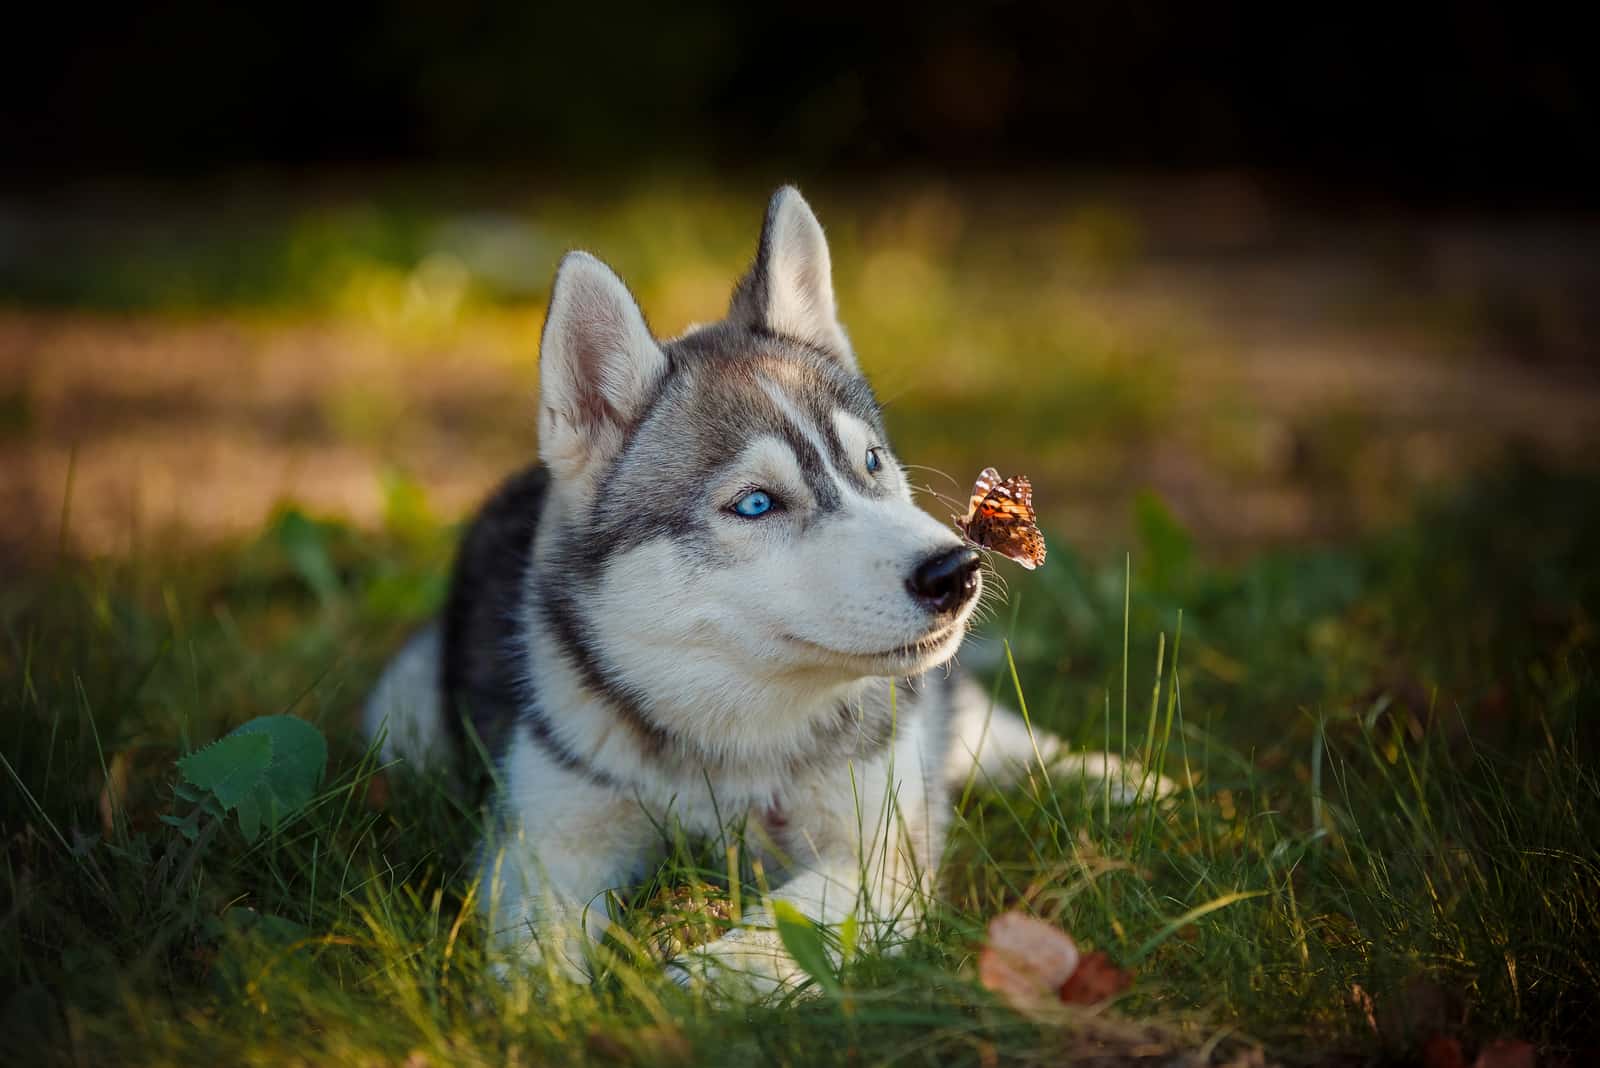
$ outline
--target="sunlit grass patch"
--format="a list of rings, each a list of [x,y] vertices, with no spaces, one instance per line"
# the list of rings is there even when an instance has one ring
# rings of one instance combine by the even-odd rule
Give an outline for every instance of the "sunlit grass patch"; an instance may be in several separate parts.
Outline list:
[[[1556,1052],[1593,1041],[1600,939],[1600,779],[1595,772],[1595,497],[1589,484],[1520,472],[1393,535],[1344,552],[1279,554],[1230,571],[1209,566],[1153,501],[1145,504],[1134,559],[1101,566],[1061,547],[1030,581],[1014,581],[993,625],[1017,655],[1016,684],[1001,657],[992,692],[1079,745],[1148,757],[1181,787],[1169,800],[1110,806],[1098,790],[1039,776],[1003,795],[976,786],[963,803],[927,925],[889,956],[865,940],[829,989],[807,989],[742,1009],[681,988],[659,970],[664,950],[708,937],[762,888],[718,843],[685,843],[646,884],[616,889],[623,922],[592,987],[540,971],[503,982],[488,972],[473,857],[481,815],[439,778],[382,775],[353,732],[353,711],[384,654],[437,603],[451,539],[414,484],[391,483],[387,532],[369,535],[286,508],[257,540],[189,559],[60,564],[0,592],[6,909],[0,939],[8,1032],[23,1061],[443,1063],[979,1063],[1050,1060],[1117,1037],[1019,1018],[976,984],[975,959],[989,918],[1018,905],[1056,922],[1137,975],[1110,1018],[1132,1044],[1192,1051],[1224,1033],[1291,1061],[1332,1054],[1412,1056],[1429,1034],[1522,1037]],[[328,772],[305,807],[250,842],[233,817],[185,819],[174,760],[252,717],[289,712],[318,726],[331,742]]]

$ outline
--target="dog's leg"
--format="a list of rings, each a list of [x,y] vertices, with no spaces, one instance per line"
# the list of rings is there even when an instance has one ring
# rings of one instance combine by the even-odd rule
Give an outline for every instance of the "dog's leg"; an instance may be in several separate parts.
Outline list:
[[[952,697],[952,731],[944,772],[945,784],[959,796],[971,782],[982,788],[1007,788],[1044,769],[1054,787],[1089,784],[1099,788],[1109,781],[1114,803],[1131,803],[1140,797],[1165,797],[1177,789],[1170,780],[1112,754],[1095,751],[1073,752],[1067,743],[1053,733],[1030,727],[1017,712],[995,702],[969,677],[958,684]]]
[[[658,829],[637,801],[556,764],[528,737],[515,739],[501,770],[504,778],[498,832],[486,838],[481,859],[480,902],[505,967],[530,966],[545,961],[569,978],[580,979],[587,975],[586,949],[602,937],[610,920],[603,894],[628,883],[661,856],[662,840]]]
[[[773,890],[770,900],[791,906],[814,923],[835,928],[854,914],[863,942],[872,941],[879,951],[894,951],[897,938],[916,927],[943,847],[947,819],[936,751],[920,727],[879,758],[847,768],[792,797],[782,844],[789,858],[789,877]],[[676,978],[702,977],[715,984],[743,983],[762,993],[803,977],[803,971],[784,948],[772,910],[764,906],[746,916],[740,928],[688,954],[671,968]]]

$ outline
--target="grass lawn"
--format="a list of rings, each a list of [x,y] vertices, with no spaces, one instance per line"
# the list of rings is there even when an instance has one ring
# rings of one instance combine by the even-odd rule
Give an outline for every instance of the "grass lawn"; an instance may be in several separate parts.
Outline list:
[[[561,247],[586,244],[616,261],[663,333],[716,313],[753,243],[765,190],[707,191],[693,184],[579,198],[500,197],[495,213],[360,207],[301,211],[282,225],[233,199],[114,243],[100,227],[16,229],[38,254],[7,261],[0,283],[0,772],[0,1059],[9,1064],[711,1064],[1418,1063],[1430,1039],[1524,1040],[1575,1065],[1600,1053],[1600,477],[1575,473],[1599,436],[1592,380],[1484,354],[1481,305],[1422,283],[1431,257],[1394,254],[1409,236],[1327,225],[1297,246],[1247,201],[1243,229],[1183,195],[1133,206],[1041,186],[814,198],[833,236],[843,309],[904,457],[961,475],[991,463],[1034,476],[1051,550],[1039,572],[997,564],[1007,591],[961,658],[1006,701],[1080,746],[1139,755],[1182,785],[1170,801],[1122,807],[1042,775],[1003,796],[978,786],[963,798],[929,922],[907,945],[856,945],[838,975],[758,1004],[726,1005],[663,977],[662,947],[704,937],[760,884],[729,876],[724,843],[674,843],[672,862],[648,885],[616,888],[623,923],[596,984],[488,972],[473,879],[479,809],[438,781],[379,771],[354,733],[355,711],[387,654],[441,602],[458,516],[497,477],[529,454],[540,298]],[[182,788],[177,761],[256,716],[303,717],[327,739],[328,766],[308,803],[253,837]],[[976,980],[986,924],[1013,907],[1047,918],[1135,974],[1132,989],[1107,1009],[1042,1020],[1016,1014]],[[1485,256],[1494,306],[1528,310],[1544,288]],[[1506,461],[1513,440],[1555,463]]]
[[[1525,1038],[1552,1052],[1593,1049],[1600,1002],[1600,786],[1594,765],[1600,485],[1520,470],[1428,509],[1407,529],[1335,551],[1279,553],[1227,570],[1200,565],[1182,532],[1154,501],[1144,503],[1128,598],[1122,561],[1096,565],[1057,541],[1049,565],[1026,582],[1017,573],[988,633],[1008,638],[1031,716],[1083,744],[1148,753],[1186,786],[1168,806],[1110,807],[1066,784],[966,799],[928,927],[894,957],[859,947],[835,992],[808,990],[750,1007],[725,1007],[662,979],[647,950],[710,915],[729,890],[717,851],[686,848],[655,884],[620,890],[642,957],[624,952],[593,988],[537,974],[502,983],[486,973],[468,853],[478,815],[435,782],[397,778],[377,793],[350,715],[386,648],[436,601],[451,533],[397,499],[386,531],[366,534],[286,510],[260,538],[188,559],[67,566],[7,584],[0,605],[5,774],[4,1014],[13,1063],[552,1063],[678,1060],[719,1063],[1052,1063],[1069,1052],[1130,1060],[1217,1041],[1217,1057],[1257,1043],[1285,1062],[1413,1056],[1430,1035]],[[194,808],[175,796],[174,758],[253,716],[287,711],[318,724],[331,743],[329,772],[311,806],[249,843],[233,818],[164,823]],[[1112,1023],[1033,1024],[1000,1005],[976,984],[974,962],[987,919],[1018,904],[1052,920],[1137,974]],[[1001,665],[994,685],[1012,700],[1012,674]]]

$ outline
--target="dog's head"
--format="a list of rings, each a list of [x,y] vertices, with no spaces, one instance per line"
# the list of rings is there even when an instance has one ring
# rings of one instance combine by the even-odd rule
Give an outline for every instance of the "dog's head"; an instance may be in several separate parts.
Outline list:
[[[570,253],[559,268],[541,346],[540,456],[552,474],[553,510],[540,573],[570,585],[595,656],[633,692],[678,692],[689,700],[827,689],[867,677],[911,675],[948,660],[958,647],[979,594],[978,556],[947,526],[919,509],[836,313],[828,246],[816,217],[797,191],[785,187],[771,199],[753,268],[737,286],[727,318],[665,343],[654,339],[633,297],[611,269],[585,253]],[[727,695],[698,693],[708,685],[725,687]]]

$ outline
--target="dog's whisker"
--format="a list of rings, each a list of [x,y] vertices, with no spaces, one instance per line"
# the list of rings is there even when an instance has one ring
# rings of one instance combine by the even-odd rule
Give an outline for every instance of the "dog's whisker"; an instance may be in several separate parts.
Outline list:
[[[975,614],[979,613],[983,614],[992,619],[998,607],[1006,602],[997,594],[987,594],[979,600],[975,610]]]
[[[902,464],[903,467],[913,470],[926,471],[937,475],[945,479],[958,489],[961,487],[961,483],[951,475],[941,469],[930,465],[908,464]]]

